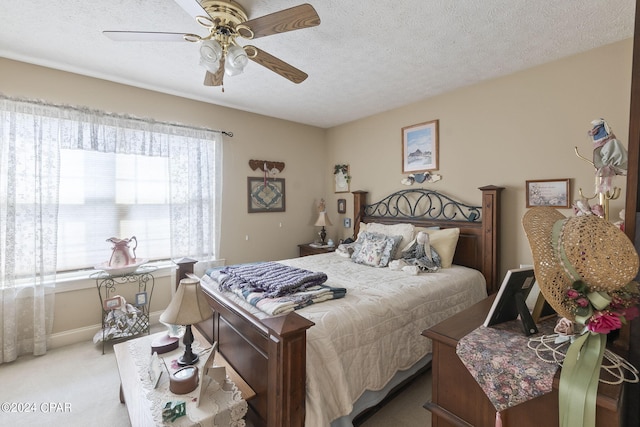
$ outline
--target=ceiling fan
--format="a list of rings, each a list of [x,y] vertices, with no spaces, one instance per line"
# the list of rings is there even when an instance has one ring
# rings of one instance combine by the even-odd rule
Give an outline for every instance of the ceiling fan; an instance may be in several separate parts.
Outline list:
[[[304,4],[249,20],[245,11],[241,5],[232,0],[174,0],[197,21],[196,22],[208,30],[209,34],[203,37],[196,34],[184,33],[133,31],[102,31],[106,36],[117,41],[184,41],[200,43],[200,64],[207,69],[203,85],[210,86],[222,86],[224,74],[231,76],[241,74],[250,59],[296,84],[300,83],[308,77],[306,73],[252,45],[240,45],[236,38],[251,40],[271,35],[320,25],[320,19],[314,8],[309,4]]]

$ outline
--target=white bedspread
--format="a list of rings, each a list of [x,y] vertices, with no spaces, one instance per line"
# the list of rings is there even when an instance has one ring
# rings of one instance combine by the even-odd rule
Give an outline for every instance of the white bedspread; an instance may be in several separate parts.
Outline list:
[[[458,266],[432,273],[428,273],[412,276],[402,271],[392,271],[387,268],[375,268],[354,263],[350,259],[331,253],[279,261],[285,264],[314,271],[322,271],[328,275],[327,285],[347,288],[346,297],[309,306],[296,312],[316,323],[307,332],[307,372],[306,427],[327,427],[332,420],[350,413],[353,404],[365,390],[378,390],[384,387],[397,371],[407,369],[431,351],[431,340],[421,336],[422,331],[479,301],[487,296],[485,279],[478,271]],[[261,318],[264,313],[234,297],[237,302]]]

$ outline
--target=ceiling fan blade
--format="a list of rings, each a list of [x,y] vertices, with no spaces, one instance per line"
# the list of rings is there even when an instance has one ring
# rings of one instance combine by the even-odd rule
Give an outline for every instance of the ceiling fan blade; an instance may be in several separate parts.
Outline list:
[[[187,12],[191,16],[195,19],[198,16],[205,16],[205,17],[209,16],[207,12],[202,8],[198,1],[194,0],[175,0],[175,2]]]
[[[223,86],[224,68],[224,60],[221,60],[218,70],[214,73],[207,71],[205,75],[204,84],[206,86]]]
[[[153,32],[130,31],[103,31],[103,34],[115,41],[169,41],[173,42],[176,41],[185,42],[185,33]]]
[[[247,21],[240,25],[238,29],[239,34],[245,38],[254,39],[270,35],[316,26],[320,24],[320,19],[314,8],[308,3],[297,6]],[[242,27],[247,26],[253,33],[253,37],[251,37],[250,32]]]
[[[268,53],[253,46],[245,46],[245,50],[250,51],[255,48],[256,55],[248,55],[249,59],[280,75],[296,84],[303,82],[308,76],[307,74],[300,70],[277,58]]]

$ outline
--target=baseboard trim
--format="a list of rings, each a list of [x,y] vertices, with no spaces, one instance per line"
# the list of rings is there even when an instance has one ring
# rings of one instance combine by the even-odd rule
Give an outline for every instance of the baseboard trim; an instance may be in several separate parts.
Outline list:
[[[94,336],[101,328],[100,324],[93,325],[52,334],[49,339],[47,348],[52,349],[87,341],[92,341]],[[163,311],[158,311],[150,313],[150,327],[159,323],[159,318]]]

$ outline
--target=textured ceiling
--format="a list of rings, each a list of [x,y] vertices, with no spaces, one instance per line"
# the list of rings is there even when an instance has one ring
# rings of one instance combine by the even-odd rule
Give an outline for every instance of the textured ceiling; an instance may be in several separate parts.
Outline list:
[[[635,0],[400,0],[369,0],[363,1],[311,0],[321,19],[320,26],[257,39],[253,44],[309,74],[309,79],[297,85],[250,61],[242,75],[225,78],[225,93],[218,88],[203,86],[205,70],[199,66],[198,45],[186,42],[115,42],[104,36],[101,30],[126,30],[204,33],[201,27],[173,0],[1,0],[0,56],[243,110],[326,128],[388,110],[483,80],[497,77],[631,37],[633,33]],[[305,0],[239,0],[251,19],[300,4]]]

